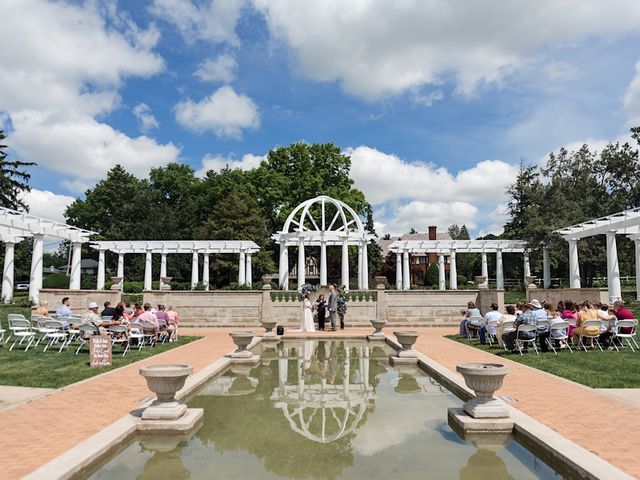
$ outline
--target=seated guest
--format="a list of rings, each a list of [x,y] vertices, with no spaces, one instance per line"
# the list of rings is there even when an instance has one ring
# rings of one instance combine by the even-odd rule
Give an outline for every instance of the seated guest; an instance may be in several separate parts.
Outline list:
[[[101,318],[98,314],[98,307],[97,303],[93,302],[88,305],[88,311],[83,315],[82,320],[82,324],[98,326],[101,322]]]
[[[144,313],[144,309],[143,309],[141,304],[139,303],[135,303],[134,310],[134,316],[137,317]]]
[[[517,317],[516,316],[516,310],[514,305],[507,305],[505,308],[506,312],[507,313],[503,314],[499,320],[496,336],[498,339],[502,339],[503,334],[504,322],[511,321],[515,321]]]
[[[56,316],[59,317],[69,317],[73,314],[70,308],[69,307],[70,304],[69,297],[64,297],[62,300],[62,304],[56,311]]]
[[[126,302],[124,305],[123,315],[126,320],[130,321],[134,316],[134,311],[132,307],[131,306],[130,302]]]
[[[626,308],[621,300],[618,300],[613,303],[614,314],[618,320],[628,320],[635,319],[634,314],[630,310]],[[633,327],[625,327],[621,328],[621,332],[626,334],[631,333]]]
[[[515,313],[516,317],[523,313],[524,305],[523,303],[519,302],[515,304]]]
[[[499,324],[500,320],[503,316],[498,310],[498,305],[495,303],[491,303],[491,310],[485,314],[484,318],[486,322],[480,329],[479,332],[480,344],[486,344],[486,335],[490,322],[494,324],[496,329]],[[492,336],[495,334],[497,330],[493,330],[495,331],[489,332]]]
[[[143,307],[143,313],[138,316],[138,322],[148,322],[154,326],[154,339],[157,340],[158,329],[159,323],[158,325],[158,320],[155,314],[151,312],[151,306],[149,303],[145,303]]]
[[[169,318],[166,311],[166,307],[163,305],[158,305],[158,309],[155,313],[157,319],[159,323],[160,329],[161,331],[166,329],[168,322]]]
[[[464,319],[460,322],[460,336],[467,338],[467,322],[468,318],[475,317],[483,317],[473,301],[469,301],[467,305],[467,310],[459,312],[464,315]]]
[[[572,331],[572,336],[574,343],[578,343],[580,335],[583,333],[583,323],[588,320],[598,320],[598,312],[589,301],[584,301],[581,305],[580,311],[578,313],[576,322],[576,326]],[[599,334],[599,327],[589,327],[584,329],[584,333],[593,336]]]
[[[549,303],[545,301],[543,310],[545,314],[544,320],[549,322],[547,327],[544,323],[541,329],[541,323],[538,323],[538,336],[541,352],[547,352],[549,348],[548,345],[547,340],[550,336],[551,332],[550,327],[553,325],[564,321],[561,317],[559,312]],[[554,332],[554,336],[562,336],[562,330],[558,332]],[[557,348],[559,347],[559,343],[556,339],[555,343]],[[539,322],[542,317],[540,314]]]
[[[614,313],[613,308],[609,308],[608,304],[601,304],[598,310],[598,316],[601,322],[600,333],[598,340],[601,344],[611,349],[613,349],[612,339],[617,319]]]
[[[531,310],[534,314],[538,320],[547,320],[548,316],[547,317],[547,312],[546,310],[540,302],[540,301],[536,299],[532,299],[530,303],[531,309]]]
[[[537,326],[537,319],[531,310],[531,307],[528,303],[522,306],[523,312],[516,319],[515,324],[516,330],[509,332],[503,334],[502,339],[508,350],[514,352],[516,338],[518,334],[517,327],[524,324],[533,325]],[[522,332],[519,338],[524,339],[530,339],[535,338],[536,332]],[[527,352],[527,349],[522,350]]]
[[[48,306],[48,302],[45,300],[41,300],[43,301],[40,301],[38,306],[36,310],[35,309],[35,314],[42,316],[48,316],[49,312]]]
[[[124,305],[120,302],[114,309],[114,313],[112,319],[112,321],[116,323],[116,324],[123,323],[129,323],[124,314]]]
[[[177,332],[179,320],[179,317],[173,306],[169,306],[167,313],[168,319],[168,331],[170,332],[170,336],[169,341],[171,342],[177,340]]]
[[[104,304],[104,308],[101,313],[102,318],[103,317],[113,317],[115,310],[111,305],[112,304],[108,301],[107,300]]]

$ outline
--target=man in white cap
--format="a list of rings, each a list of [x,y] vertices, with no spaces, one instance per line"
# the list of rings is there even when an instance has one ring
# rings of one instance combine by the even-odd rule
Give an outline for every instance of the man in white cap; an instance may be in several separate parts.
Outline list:
[[[82,320],[82,324],[92,325],[96,326],[100,324],[101,318],[98,314],[98,304],[92,301],[88,306],[88,311],[83,315]]]

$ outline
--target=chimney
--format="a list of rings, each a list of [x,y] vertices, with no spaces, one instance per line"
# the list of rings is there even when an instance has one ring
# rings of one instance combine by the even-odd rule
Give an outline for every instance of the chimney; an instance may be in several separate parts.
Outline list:
[[[436,236],[437,226],[429,226],[428,229],[428,239],[431,240],[436,240]]]
[[[437,226],[429,226],[428,229],[428,239],[431,240],[436,240],[436,238]],[[435,252],[431,252],[427,254],[428,264],[434,264],[438,262],[438,257],[436,253]]]

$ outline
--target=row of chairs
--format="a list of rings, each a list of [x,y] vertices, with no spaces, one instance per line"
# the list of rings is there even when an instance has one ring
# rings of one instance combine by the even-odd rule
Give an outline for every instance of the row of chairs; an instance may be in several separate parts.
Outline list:
[[[540,320],[537,325],[522,324],[518,326],[515,345],[521,355],[524,349],[530,344],[538,355],[536,340],[542,334],[550,334],[544,339],[547,345],[557,356],[556,342],[573,353],[568,333],[570,324],[565,321],[555,323],[551,325],[549,320]],[[617,352],[624,341],[633,353],[640,348],[635,339],[638,320],[631,319],[629,320],[618,320],[612,332],[611,343]],[[591,348],[598,348],[603,351],[600,341],[599,343],[601,320],[587,320],[583,322],[578,341],[577,348],[587,351],[587,339]],[[487,334],[486,338],[492,348],[494,341],[500,346],[506,350],[506,346],[502,340],[497,334],[498,326],[498,320],[491,320],[486,323]],[[478,334],[478,330],[483,326],[485,320],[481,317],[472,317],[467,322],[467,337],[472,338]],[[516,327],[514,320],[503,321],[502,328],[503,334],[515,331]]]
[[[43,352],[55,345],[59,352],[73,344],[77,343],[76,355],[80,352],[91,336],[99,333],[99,327],[95,325],[80,324],[81,316],[68,317],[63,320],[33,315],[31,322],[20,314],[8,314],[8,332],[0,326],[0,341],[6,345],[13,340],[10,351],[17,347],[24,346],[24,351],[28,351],[32,347],[38,347],[41,343],[45,345]],[[157,332],[155,326],[148,322],[139,322],[131,321],[130,330],[124,325],[109,326],[107,330],[110,335],[113,346],[120,345],[123,349],[123,356],[127,354],[134,342],[139,351],[146,344],[152,347],[156,344],[156,333],[164,344],[169,338],[169,334],[165,331]],[[104,322],[112,319],[103,317]]]

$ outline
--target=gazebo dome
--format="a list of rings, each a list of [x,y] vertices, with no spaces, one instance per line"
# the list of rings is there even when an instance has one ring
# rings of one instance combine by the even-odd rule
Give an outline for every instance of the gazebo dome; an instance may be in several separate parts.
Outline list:
[[[341,201],[325,195],[322,195],[305,201],[300,204],[290,213],[285,222],[282,232],[287,233],[291,232],[291,226],[294,225],[293,231],[301,232],[305,231],[322,232],[326,233],[331,232],[340,232],[344,234],[351,232],[362,234],[366,233],[362,221],[356,212],[348,205]],[[320,213],[320,218],[316,219],[313,213]],[[314,212],[313,207],[319,205],[319,210]],[[333,216],[328,223],[329,217],[333,212]]]

